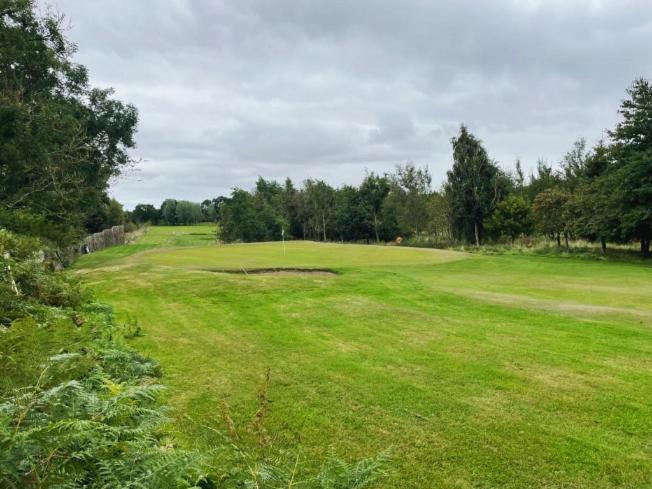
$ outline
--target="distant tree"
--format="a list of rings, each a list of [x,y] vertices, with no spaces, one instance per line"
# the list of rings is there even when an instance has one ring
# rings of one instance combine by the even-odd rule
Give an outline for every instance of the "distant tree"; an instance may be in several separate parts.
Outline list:
[[[517,194],[522,197],[525,197],[525,178],[520,159],[517,159],[515,163],[514,184],[514,189]]]
[[[252,194],[244,190],[238,189],[234,189],[229,199],[223,202],[220,208],[220,220],[219,233],[220,239],[227,242],[238,241],[250,242],[264,240],[265,231],[258,218],[255,199]]]
[[[288,236],[296,238],[304,237],[304,233],[300,211],[301,196],[299,191],[295,187],[291,179],[286,177],[283,187],[281,199],[284,217],[287,227],[286,231]]]
[[[216,214],[215,219],[218,223],[220,221],[221,215],[220,209],[223,204],[229,200],[228,197],[223,196],[219,196],[211,200],[213,206]]]
[[[313,236],[318,239],[328,240],[328,235],[327,230],[333,227],[335,215],[335,190],[323,181],[310,179],[305,181],[303,192],[303,206],[308,222],[309,227],[313,232]]]
[[[531,173],[525,190],[528,200],[533,201],[538,194],[548,189],[555,187],[560,186],[562,179],[559,173],[555,171],[552,166],[540,159],[537,163],[536,173]]]
[[[200,204],[184,200],[176,201],[175,214],[175,224],[194,224],[200,222],[202,219],[202,213]]]
[[[417,168],[412,162],[397,166],[395,172],[390,175],[391,186],[386,200],[396,218],[401,233],[408,236],[412,235],[417,236],[427,227],[428,214],[427,201],[430,193],[431,177],[427,167]]]
[[[278,182],[272,181],[268,181],[260,176],[256,183],[256,187],[253,193],[255,201],[255,205],[257,216],[264,230],[264,236],[259,239],[267,241],[280,239],[282,230],[288,228],[288,222],[284,205],[284,189]]]
[[[652,238],[652,83],[645,79],[637,79],[627,91],[628,98],[622,102],[619,111],[622,119],[609,134],[613,142],[614,165],[603,177],[608,180],[610,190],[609,201],[620,218],[619,234],[622,240],[639,240],[642,255],[646,258],[650,257],[650,242]]]
[[[163,223],[169,225],[173,225],[177,224],[176,212],[177,202],[175,199],[166,199],[162,204],[160,209],[160,213],[161,219]]]
[[[116,199],[112,198],[109,202],[107,212],[107,227],[121,225],[125,224],[125,212],[122,205]]]
[[[534,224],[531,205],[521,197],[512,194],[498,204],[487,225],[488,231],[496,236],[506,236],[510,238],[512,245],[517,237],[530,234],[533,230]]]
[[[612,165],[613,161],[613,153],[610,147],[608,146],[601,140],[587,156],[584,163],[583,180],[585,181],[592,181],[605,174]]]
[[[507,178],[489,158],[486,151],[479,140],[468,131],[466,127],[462,125],[458,136],[451,139],[453,150],[453,167],[447,174],[447,181],[445,188],[451,207],[451,215],[453,228],[459,236],[480,246],[482,239],[484,222],[491,214],[498,203],[506,194],[508,186]]]
[[[383,226],[385,224],[392,225],[386,211],[386,200],[391,188],[389,180],[387,176],[379,176],[372,172],[366,175],[359,188],[361,202],[365,216],[365,221],[373,230],[373,234],[376,242],[380,242]]]
[[[582,182],[586,174],[587,168],[587,161],[590,155],[586,148],[586,141],[583,137],[573,143],[573,148],[566,153],[561,163],[562,174],[561,177],[561,185],[567,190],[571,192],[575,190]]]
[[[540,231],[556,240],[559,248],[561,245],[561,236],[563,235],[566,239],[566,246],[568,249],[568,239],[570,228],[567,215],[570,193],[558,188],[550,188],[538,194],[535,198],[533,204],[533,209],[535,221]]]
[[[442,192],[434,192],[430,194],[427,200],[428,219],[427,222],[427,232],[431,235],[438,239],[452,239],[450,208],[449,197],[443,190]]]
[[[620,241],[617,231],[619,227],[619,217],[616,212],[616,207],[610,204],[611,183],[606,180],[604,176],[612,164],[612,156],[609,148],[601,141],[584,159],[582,170],[579,174],[578,181],[570,198],[567,207],[570,227],[575,235],[593,242],[598,240],[601,244],[602,252],[606,253],[608,240]]]
[[[160,218],[160,213],[157,208],[150,204],[137,204],[131,214],[132,217],[135,222],[140,224],[144,223],[157,224]]]
[[[216,222],[217,218],[218,212],[217,208],[213,200],[207,199],[201,202],[200,207],[202,216],[202,220],[206,222]]]
[[[344,186],[336,191],[336,215],[334,229],[341,241],[347,241],[368,240],[371,238],[373,231],[368,220],[367,210],[363,204],[362,197],[359,190],[352,186]]]

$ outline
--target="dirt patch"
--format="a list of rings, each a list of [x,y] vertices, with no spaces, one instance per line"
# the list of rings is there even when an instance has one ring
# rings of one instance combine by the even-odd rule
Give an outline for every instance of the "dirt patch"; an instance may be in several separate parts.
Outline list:
[[[249,275],[260,275],[293,276],[334,276],[339,274],[337,271],[329,269],[321,268],[259,268],[248,269],[243,268],[239,269],[233,269],[209,270],[218,273],[223,273]]]

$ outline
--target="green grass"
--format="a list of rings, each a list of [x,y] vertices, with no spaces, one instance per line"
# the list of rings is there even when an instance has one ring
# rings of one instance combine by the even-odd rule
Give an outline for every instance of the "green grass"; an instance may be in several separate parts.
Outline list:
[[[202,449],[220,443],[220,438],[202,425],[220,427],[219,403],[226,400],[238,424],[246,424],[255,410],[257,390],[267,369],[271,369],[269,430],[279,447],[299,447],[307,465],[324,457],[331,447],[343,458],[360,458],[391,446],[395,457],[382,488],[469,487],[652,488],[652,268],[645,265],[535,256],[479,255],[425,249],[289,242],[284,253],[281,243],[198,246],[204,237],[182,228],[152,228],[138,244],[110,249],[81,259],[75,266],[99,297],[112,303],[122,318],[137,317],[146,335],[133,341],[134,347],[159,359],[164,367],[178,442]],[[218,273],[224,269],[250,269],[269,267],[332,268],[338,275],[248,275]]]
[[[83,256],[74,264],[73,268],[77,268],[81,265],[86,268],[95,267],[144,251],[155,248],[164,248],[183,247],[203,245],[209,245],[216,242],[216,226],[212,223],[192,226],[162,226],[148,227],[140,237],[135,242],[102,250],[101,252]]]

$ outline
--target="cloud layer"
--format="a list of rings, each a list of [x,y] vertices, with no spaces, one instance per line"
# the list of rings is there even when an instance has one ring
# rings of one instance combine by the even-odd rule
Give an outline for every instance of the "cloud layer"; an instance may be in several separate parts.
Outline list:
[[[407,161],[429,166],[438,184],[451,164],[449,141],[463,121],[483,140],[490,155],[508,169],[519,156],[528,169],[540,158],[556,162],[580,135],[594,143],[616,121],[618,104],[627,86],[638,76],[652,77],[652,3],[646,0],[576,1],[492,0],[387,1],[245,0],[120,0],[106,1],[50,0],[54,7],[67,15],[72,25],[68,36],[80,45],[77,59],[89,67],[94,85],[114,87],[119,98],[136,104],[141,115],[136,156],[144,159],[137,169],[113,184],[113,194],[130,208],[138,202],[160,203],[166,197],[201,199],[229,193],[232,187],[250,188],[257,177],[302,179],[311,176],[337,184],[358,182],[367,170],[384,171]]]

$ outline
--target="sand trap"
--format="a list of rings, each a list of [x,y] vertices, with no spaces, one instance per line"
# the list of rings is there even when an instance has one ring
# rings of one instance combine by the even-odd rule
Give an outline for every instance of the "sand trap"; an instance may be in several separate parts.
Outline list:
[[[243,269],[234,269],[212,270],[211,271],[219,273],[224,273],[248,275],[264,275],[297,276],[333,276],[338,275],[338,272],[330,269],[318,268],[311,269],[301,268],[259,268],[247,269],[241,268]]]

